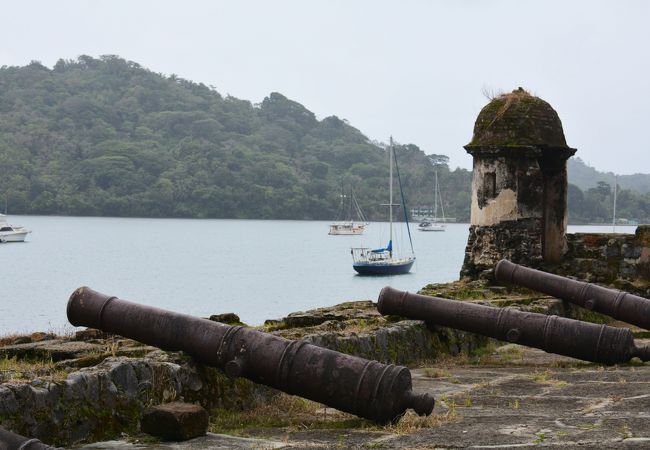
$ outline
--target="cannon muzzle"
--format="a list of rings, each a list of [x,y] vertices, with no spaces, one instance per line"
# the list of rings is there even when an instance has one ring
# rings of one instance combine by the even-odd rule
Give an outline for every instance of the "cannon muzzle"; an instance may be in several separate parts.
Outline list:
[[[64,450],[62,449],[48,446],[37,439],[25,437],[14,433],[0,427],[0,450]]]
[[[405,367],[380,363],[315,346],[304,341],[293,341],[240,326],[229,326],[221,323],[134,303],[99,293],[87,287],[76,289],[70,298],[67,308],[68,319],[75,326],[86,326],[113,333],[170,351],[182,350],[204,364],[222,369],[231,377],[241,377],[348,412],[381,423],[397,421],[410,407],[421,415],[431,414],[435,400],[427,394],[416,394],[412,392],[411,372]]]
[[[495,277],[500,282],[506,282],[526,287],[578,305],[639,327],[650,330],[650,300],[625,292],[567,278],[519,265],[506,260],[501,260],[495,267]]]
[[[510,308],[498,308],[459,301],[408,293],[385,286],[379,296],[378,311],[384,315],[397,315],[479,334],[501,340],[541,349],[545,351],[589,361],[607,364],[615,364],[629,361],[632,357],[638,357],[644,361],[650,360],[650,350],[646,347],[639,348],[635,345],[632,333],[629,329],[594,324],[556,316],[520,311]]]

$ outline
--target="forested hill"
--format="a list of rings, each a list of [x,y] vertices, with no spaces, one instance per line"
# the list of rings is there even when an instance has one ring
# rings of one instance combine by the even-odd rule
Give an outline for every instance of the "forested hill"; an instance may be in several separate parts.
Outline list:
[[[8,198],[9,213],[126,216],[306,219],[333,219],[338,214],[340,189],[354,187],[358,200],[372,219],[384,218],[386,210],[378,205],[386,202],[387,166],[384,147],[370,142],[361,132],[335,116],[319,120],[307,108],[274,92],[257,105],[231,97],[224,97],[209,87],[172,76],[166,77],[115,56],[92,57],[82,56],[75,60],[60,60],[51,70],[36,61],[25,67],[1,67],[0,72],[0,199]],[[471,172],[461,169],[450,172],[444,156],[429,158],[415,145],[402,145],[398,148],[404,187],[409,206],[431,205],[433,194],[433,160],[438,166],[441,186],[446,187],[446,215],[468,219]]]
[[[11,214],[28,214],[285,219],[336,219],[342,190],[353,189],[364,211],[373,220],[386,219],[387,188],[388,168],[385,146],[371,142],[359,131],[335,116],[318,120],[310,110],[280,94],[272,93],[258,105],[231,97],[223,97],[212,88],[172,76],[166,77],[115,56],[91,57],[83,56],[71,61],[60,60],[51,70],[36,61],[25,67],[0,67],[0,206],[7,200]],[[449,170],[446,155],[427,155],[414,144],[397,145],[405,197],[410,208],[433,205],[434,169],[438,172],[446,216],[469,221],[471,172],[463,169]],[[613,176],[597,172],[577,159],[569,160],[569,218],[572,223],[611,221]],[[619,177],[618,216],[650,223],[650,189],[647,175]]]
[[[650,193],[650,174],[645,174],[639,173],[628,175],[616,175],[611,172],[601,172],[585,163],[580,157],[574,157],[569,159],[567,165],[569,181],[577,186],[582,190],[586,190],[597,187],[601,183],[609,184],[613,186],[615,178],[619,188],[638,192],[639,193]]]

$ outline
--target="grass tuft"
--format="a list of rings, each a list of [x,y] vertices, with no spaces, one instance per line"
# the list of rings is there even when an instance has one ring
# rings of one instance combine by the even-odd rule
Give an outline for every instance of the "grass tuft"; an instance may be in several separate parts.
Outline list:
[[[456,413],[455,404],[444,414],[433,414],[429,416],[419,416],[412,411],[407,411],[396,424],[380,425],[365,419],[324,406],[315,402],[298,397],[280,393],[272,400],[252,409],[240,410],[217,409],[212,411],[209,432],[240,435],[247,430],[263,428],[284,428],[290,431],[325,429],[355,429],[367,431],[377,431],[401,434],[407,434],[422,428],[428,428],[438,426],[445,423],[459,421],[460,417]]]
[[[37,377],[53,381],[61,381],[67,378],[68,372],[57,368],[51,358],[49,360],[31,361],[20,360],[16,356],[10,357],[0,357],[0,382],[22,382],[29,381]]]

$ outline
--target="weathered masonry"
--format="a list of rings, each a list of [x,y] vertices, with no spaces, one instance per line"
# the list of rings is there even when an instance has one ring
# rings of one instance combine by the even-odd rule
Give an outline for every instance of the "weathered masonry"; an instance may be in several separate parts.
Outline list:
[[[567,146],[561,122],[556,111],[545,101],[519,88],[511,93],[498,96],[483,108],[476,119],[472,141],[464,147],[473,157],[473,170],[470,232],[461,277],[480,278],[491,278],[494,265],[503,258],[522,264],[535,267],[543,263],[559,263],[567,250],[566,236],[567,216],[567,181],[566,160],[577,151]]]

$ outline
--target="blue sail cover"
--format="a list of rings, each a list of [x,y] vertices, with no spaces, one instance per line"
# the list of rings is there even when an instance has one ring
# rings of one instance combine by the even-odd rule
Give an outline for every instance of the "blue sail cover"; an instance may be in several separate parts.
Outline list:
[[[372,253],[382,253],[388,251],[388,252],[392,252],[392,240],[390,240],[388,244],[385,248],[374,249],[373,248]]]

